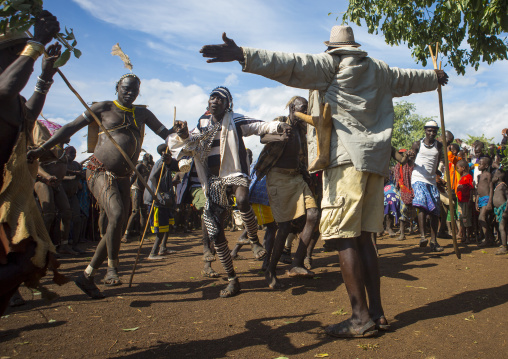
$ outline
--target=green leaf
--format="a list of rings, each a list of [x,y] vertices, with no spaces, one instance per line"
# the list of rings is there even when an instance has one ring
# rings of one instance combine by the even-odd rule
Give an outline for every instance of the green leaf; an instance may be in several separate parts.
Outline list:
[[[74,55],[76,58],[80,58],[80,57],[82,54],[82,52],[78,49],[74,49],[73,51]]]
[[[51,319],[47,321],[49,322],[47,323],[55,323],[56,321],[57,320]]]
[[[54,68],[57,68],[62,66],[65,65],[70,58],[71,54],[69,50],[67,48],[55,62],[54,64]]]
[[[125,332],[130,332],[135,331],[139,329],[139,327],[133,327],[135,328],[131,328],[121,329]]]

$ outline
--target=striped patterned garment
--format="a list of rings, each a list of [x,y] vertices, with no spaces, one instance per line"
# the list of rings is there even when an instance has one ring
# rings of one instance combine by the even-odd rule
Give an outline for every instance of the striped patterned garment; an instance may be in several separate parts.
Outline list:
[[[233,119],[238,137],[238,148],[242,172],[246,176],[248,176],[249,170],[249,165],[245,145],[243,139],[244,133],[248,133],[250,135],[252,131],[250,131],[246,128],[253,123],[264,123],[264,121],[253,119],[244,115],[233,113]],[[213,141],[208,157],[208,167],[220,166],[220,147],[221,129],[219,129]],[[207,128],[212,124],[211,115],[208,111],[198,120],[198,125],[196,129],[201,133],[207,130]]]

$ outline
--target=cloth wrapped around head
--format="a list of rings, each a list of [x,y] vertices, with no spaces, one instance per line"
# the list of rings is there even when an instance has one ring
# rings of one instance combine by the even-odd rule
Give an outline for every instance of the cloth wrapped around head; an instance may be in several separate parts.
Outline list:
[[[227,87],[223,86],[219,86],[212,90],[210,94],[210,98],[212,95],[216,95],[228,101],[228,106],[227,111],[232,113],[233,109],[233,101],[232,96],[230,92]]]

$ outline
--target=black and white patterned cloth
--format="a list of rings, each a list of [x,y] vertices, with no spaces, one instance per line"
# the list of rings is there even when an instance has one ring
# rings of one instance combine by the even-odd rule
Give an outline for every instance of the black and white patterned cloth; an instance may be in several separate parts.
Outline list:
[[[215,242],[223,225],[221,222],[223,212],[230,207],[227,196],[227,186],[243,186],[248,188],[249,184],[249,179],[246,177],[231,177],[221,178],[217,176],[211,175],[208,178],[208,187],[207,200],[204,208],[203,219],[209,236],[212,242]]]

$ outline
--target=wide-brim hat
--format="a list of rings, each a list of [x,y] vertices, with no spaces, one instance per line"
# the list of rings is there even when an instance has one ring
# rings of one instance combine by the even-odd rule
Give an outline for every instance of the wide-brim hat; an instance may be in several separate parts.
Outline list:
[[[330,40],[323,43],[329,47],[339,47],[348,46],[357,47],[362,46],[355,41],[354,34],[352,28],[348,26],[343,25],[333,26],[330,35]]]
[[[439,128],[439,127],[436,121],[432,120],[428,121],[424,126],[424,130],[426,128],[437,128],[435,129]]]

